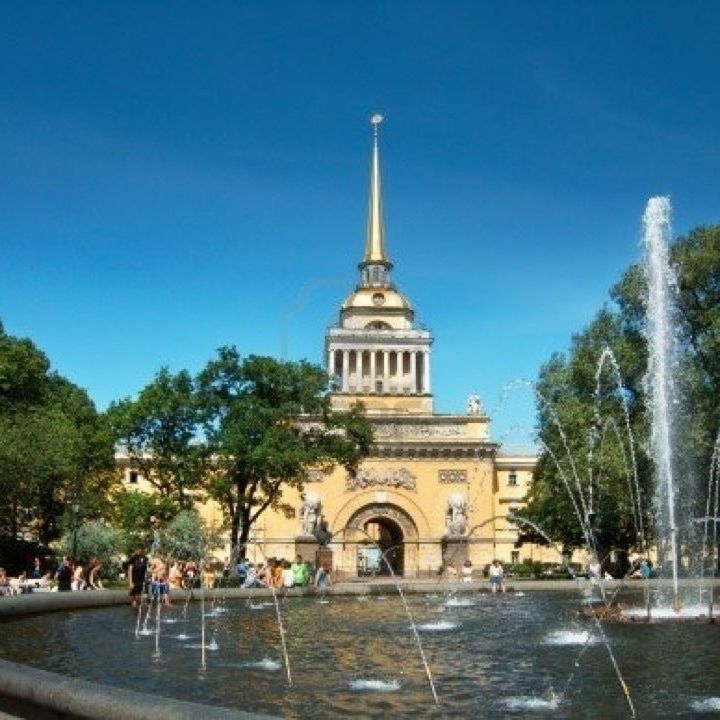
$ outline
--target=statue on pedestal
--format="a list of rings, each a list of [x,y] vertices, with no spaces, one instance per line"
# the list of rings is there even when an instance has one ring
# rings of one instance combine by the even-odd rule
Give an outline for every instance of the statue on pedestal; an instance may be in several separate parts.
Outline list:
[[[332,534],[329,530],[327,522],[323,515],[320,515],[314,533],[313,533],[321,548],[325,548],[329,543],[332,538]]]
[[[453,493],[448,498],[446,521],[446,532],[448,536],[455,537],[463,536],[467,530],[467,502],[465,497],[459,493]]]
[[[467,403],[467,415],[483,415],[483,410],[482,403],[479,395],[475,391],[468,396]]]
[[[300,534],[304,536],[313,536],[316,530],[318,521],[321,502],[319,496],[313,492],[307,492],[304,497],[301,513],[301,523]]]

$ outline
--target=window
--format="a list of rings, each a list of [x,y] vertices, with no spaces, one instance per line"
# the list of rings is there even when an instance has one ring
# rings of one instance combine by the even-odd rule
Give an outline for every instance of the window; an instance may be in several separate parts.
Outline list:
[[[517,486],[518,484],[518,478],[517,473],[515,470],[511,470],[508,475],[508,486]]]
[[[519,552],[518,550],[515,550],[511,551],[511,563],[514,564],[518,564],[519,562]]]
[[[137,484],[138,482],[139,475],[137,471],[135,470],[131,470],[128,475],[128,482],[131,484]]]

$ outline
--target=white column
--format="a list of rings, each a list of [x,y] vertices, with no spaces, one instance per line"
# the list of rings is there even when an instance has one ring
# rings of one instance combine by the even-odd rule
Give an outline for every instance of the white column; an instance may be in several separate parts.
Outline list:
[[[342,375],[342,391],[347,393],[349,389],[349,350],[342,350],[342,360],[343,364]]]
[[[377,351],[371,349],[370,354],[370,392],[373,393],[376,391],[376,357]]]
[[[385,393],[389,392],[390,377],[389,366],[389,351],[385,350],[383,353],[384,360],[383,361],[383,389]]]
[[[423,392],[427,394],[431,393],[430,384],[430,355],[429,351],[424,351],[423,366]]]
[[[329,349],[328,352],[327,364],[328,378],[332,379],[335,369],[334,364],[335,356],[335,352],[333,349]]]
[[[411,351],[410,360],[411,387],[411,394],[417,394],[417,351]]]

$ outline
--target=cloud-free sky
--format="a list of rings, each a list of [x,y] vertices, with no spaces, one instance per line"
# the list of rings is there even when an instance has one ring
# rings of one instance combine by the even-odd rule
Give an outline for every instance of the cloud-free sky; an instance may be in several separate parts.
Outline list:
[[[503,385],[517,377],[534,378],[541,364],[590,320],[625,267],[639,258],[640,217],[650,194],[672,195],[675,232],[720,221],[720,5],[712,2],[295,2],[11,3],[4,6],[0,54],[0,158],[0,316],[8,333],[33,338],[59,371],[87,389],[100,407],[138,391],[162,365],[198,371],[220,345],[236,344],[241,351],[322,361],[323,332],[354,285],[364,239],[371,112],[383,112],[382,157],[387,240],[397,282],[435,335],[433,377],[438,411],[463,411],[467,393],[477,389],[495,418],[494,436],[516,443],[533,420],[532,400],[519,394],[499,408]]]

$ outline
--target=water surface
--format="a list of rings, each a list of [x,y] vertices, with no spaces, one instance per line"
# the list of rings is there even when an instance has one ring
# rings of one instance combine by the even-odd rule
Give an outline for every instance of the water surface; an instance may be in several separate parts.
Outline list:
[[[436,684],[441,707],[435,707],[407,617],[397,597],[331,597],[323,604],[312,598],[289,598],[281,602],[294,686],[288,688],[274,605],[262,602],[229,601],[216,607],[207,622],[207,671],[202,673],[199,603],[190,604],[184,617],[182,603],[162,610],[158,657],[154,657],[156,639],[153,614],[145,635],[135,637],[136,614],[124,606],[22,618],[4,623],[0,652],[6,658],[43,669],[159,695],[293,718],[378,717],[497,718],[628,718],[628,710],[603,641],[594,624],[579,617],[579,594],[534,592],[525,594],[443,596],[411,596],[409,600]],[[720,711],[720,629],[714,624],[603,624],[640,718],[717,716]]]

